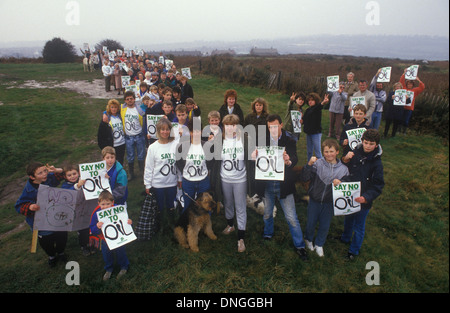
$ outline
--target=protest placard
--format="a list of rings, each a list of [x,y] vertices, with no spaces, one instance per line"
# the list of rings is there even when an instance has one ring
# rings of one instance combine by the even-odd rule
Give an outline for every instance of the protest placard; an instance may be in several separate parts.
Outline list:
[[[284,170],[285,166],[284,163],[283,154],[285,150],[285,147],[275,146],[257,146],[257,156],[255,164],[256,166],[255,175],[255,179],[260,180],[267,180],[284,181]]]
[[[333,197],[334,215],[337,216],[348,215],[360,211],[362,206],[354,200],[360,196],[361,188],[361,182],[343,182],[338,185],[333,187]]]
[[[378,75],[377,80],[377,82],[390,82],[391,73],[392,67],[383,67]]]
[[[328,76],[327,79],[327,91],[330,92],[334,92],[339,90],[339,76],[337,75],[335,76]]]
[[[406,95],[408,99],[409,97],[409,100],[411,100],[406,103],[405,102],[405,106],[411,106],[412,103],[414,98],[414,92],[409,90],[406,90]]]
[[[360,104],[365,105],[365,97],[363,96],[359,96],[361,97],[350,97],[350,105],[352,109],[350,115],[353,116],[353,109],[356,105]]]
[[[109,249],[112,250],[122,246],[131,242],[137,239],[132,227],[128,222],[128,215],[126,205],[119,205],[109,208],[103,209],[97,212],[98,221],[103,223],[101,230]]]
[[[150,136],[153,139],[157,139],[156,134],[156,125],[159,120],[165,116],[163,115],[152,115],[148,114],[147,117],[147,132]]]
[[[416,80],[418,73],[419,65],[412,65],[406,69],[405,74],[405,79],[408,80]]]
[[[187,77],[188,79],[192,79],[191,72],[190,68],[182,68],[181,71],[182,75]]]
[[[359,143],[361,143],[361,139],[363,134],[366,130],[366,128],[362,127],[360,128],[359,128],[348,130],[346,132],[348,139],[348,144],[351,150],[354,150]]]
[[[130,85],[130,83],[131,77],[129,76],[121,76],[122,87],[124,88]]]
[[[393,105],[398,105],[405,106],[406,104],[406,102],[407,90],[403,89],[398,89],[396,90],[395,91]]]
[[[296,110],[292,110],[290,111],[292,123],[294,133],[301,133],[301,124],[302,114],[300,111]]]
[[[79,166],[80,175],[80,179],[86,180],[82,188],[86,200],[97,199],[99,195],[103,190],[107,190],[111,192],[109,181],[105,176],[107,174],[106,165],[106,161],[102,161],[98,162],[81,164]]]
[[[171,69],[174,62],[172,61],[174,60],[166,59],[165,62],[165,66],[166,70],[170,70]]]
[[[86,200],[82,191],[52,187],[41,184],[38,190],[37,203],[41,208],[35,213],[33,228],[36,230],[49,231],[76,231],[88,228],[89,226],[91,215],[98,204],[96,200]]]

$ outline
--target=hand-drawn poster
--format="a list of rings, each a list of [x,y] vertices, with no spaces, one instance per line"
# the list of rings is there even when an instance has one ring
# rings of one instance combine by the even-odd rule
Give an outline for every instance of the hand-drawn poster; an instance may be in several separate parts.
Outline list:
[[[407,91],[406,89],[398,89],[396,90],[395,91],[393,105],[399,105],[404,106],[406,105],[406,101]]]
[[[166,58],[165,63],[166,70],[170,70],[171,69],[173,64],[173,60],[167,59]]]
[[[190,68],[182,68],[181,71],[182,75],[187,77],[188,79],[192,79],[191,72]]]
[[[82,189],[84,193],[86,200],[97,199],[99,194],[104,190],[108,190],[111,192],[109,181],[105,176],[107,172],[106,167],[106,161],[99,161],[101,162],[88,163],[79,165],[80,179],[86,180],[84,185],[83,185]]]
[[[334,216],[348,215],[360,211],[362,206],[354,200],[360,196],[361,186],[360,182],[342,182],[341,184],[332,187],[333,189],[333,194]]]
[[[346,132],[348,140],[348,144],[351,150],[354,150],[359,143],[361,143],[361,139],[363,134],[366,130],[366,128],[362,127],[360,128],[353,129],[346,131]]]
[[[412,103],[414,99],[414,92],[409,90],[407,90],[406,93],[407,99],[409,98],[410,101],[405,100],[406,102],[405,101],[405,106],[411,106]]]
[[[390,82],[391,73],[392,67],[383,67],[378,75],[377,80],[377,82]]]
[[[255,175],[255,179],[260,180],[267,180],[284,181],[284,170],[285,166],[283,156],[284,150],[285,152],[285,147],[275,146],[257,146],[257,156],[255,164],[256,166]]]
[[[292,110],[290,111],[292,123],[294,133],[301,133],[301,124],[302,114],[300,111],[296,110]]]
[[[97,214],[99,222],[103,222],[102,229],[101,229],[109,249],[112,250],[129,243],[137,239],[132,227],[128,222],[128,217],[127,208],[125,204],[116,206],[98,211]]]
[[[35,230],[56,231],[76,231],[88,228],[89,226],[91,215],[98,204],[97,200],[85,200],[84,193],[80,190],[73,190],[46,186],[41,184],[38,190],[37,203],[41,208],[35,214],[33,226]]]
[[[165,116],[163,115],[147,115],[147,132],[150,136],[153,139],[157,139],[156,134],[156,125],[159,120]]]
[[[360,104],[365,105],[365,97],[363,96],[359,97],[350,97],[350,105],[352,109],[351,114],[349,115],[353,116],[353,109],[356,105]]]
[[[418,73],[419,65],[413,65],[409,67],[408,67],[405,72],[405,79],[408,80],[416,80]]]
[[[130,83],[131,77],[129,76],[121,76],[122,87],[124,88],[130,85]]]
[[[334,92],[339,90],[339,77],[338,75],[336,76],[328,76],[327,79],[327,91],[330,92]]]

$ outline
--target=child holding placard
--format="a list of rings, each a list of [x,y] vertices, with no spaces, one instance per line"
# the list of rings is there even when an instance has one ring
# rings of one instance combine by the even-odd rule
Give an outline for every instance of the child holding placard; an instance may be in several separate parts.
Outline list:
[[[98,200],[99,205],[98,205],[92,214],[91,218],[90,227],[91,234],[99,236],[101,240],[101,249],[103,257],[105,263],[105,267],[104,267],[106,271],[103,277],[103,280],[106,281],[110,279],[113,270],[114,260],[114,255],[116,256],[117,262],[120,267],[120,271],[117,276],[118,279],[127,273],[129,265],[129,261],[126,254],[125,246],[121,246],[111,251],[107,245],[101,230],[103,223],[98,221],[97,212],[114,206],[114,197],[109,191],[105,190],[100,193]],[[132,224],[131,219],[128,219],[128,224]]]
[[[300,180],[305,181],[310,181],[308,193],[310,198],[307,209],[307,223],[305,237],[306,246],[309,250],[314,251],[321,257],[324,257],[323,247],[325,243],[333,215],[333,206],[332,185],[337,185],[343,177],[349,174],[348,168],[337,158],[339,151],[339,146],[337,141],[333,139],[327,139],[322,143],[323,155],[325,157],[318,159],[313,156],[303,168],[300,175]],[[319,225],[313,246],[313,241],[315,230],[317,223]]]
[[[348,181],[361,181],[361,192],[360,196],[354,200],[361,204],[361,210],[355,213],[345,216],[343,233],[340,240],[347,243],[351,241],[348,253],[347,258],[352,260],[359,254],[365,234],[365,222],[373,202],[382,192],[384,185],[383,165],[381,159],[382,150],[379,144],[380,140],[380,133],[375,129],[367,129],[362,136],[362,143],[355,149],[342,157],[342,162],[347,165],[350,175]]]
[[[126,204],[128,193],[127,183],[128,181],[126,172],[122,165],[116,159],[116,153],[114,147],[108,146],[102,149],[102,158],[106,163],[107,175],[113,196],[116,204]]]
[[[343,148],[343,155],[347,154],[347,152],[353,150],[353,143],[349,142],[349,138],[347,132],[347,131],[352,130],[364,128],[365,129],[370,129],[370,123],[366,117],[367,110],[366,106],[362,104],[357,104],[353,109],[353,116],[349,122],[343,128],[340,138],[340,143]]]
[[[57,187],[64,178],[63,169],[52,166],[45,165],[39,162],[31,162],[26,169],[27,174],[29,178],[21,195],[15,204],[15,208],[18,213],[26,216],[26,221],[33,230],[35,212],[41,208],[37,203],[37,198],[39,186],[42,184],[52,187]],[[66,231],[38,231],[38,240],[39,244],[48,256],[48,263],[50,267],[56,266],[57,261],[60,260],[64,262],[68,259],[64,253],[68,237]]]
[[[60,187],[64,189],[76,190],[80,190],[86,181],[82,179],[80,180],[80,176],[78,167],[72,164],[68,164],[63,167],[64,171],[64,175],[65,181]],[[91,250],[89,246],[89,228],[85,228],[77,232],[78,236],[78,241],[81,248],[82,253],[84,256],[88,256],[94,253],[94,250]]]

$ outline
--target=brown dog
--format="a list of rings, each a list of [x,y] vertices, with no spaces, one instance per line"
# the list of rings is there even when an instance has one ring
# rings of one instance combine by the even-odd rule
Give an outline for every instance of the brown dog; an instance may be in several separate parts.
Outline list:
[[[180,245],[195,252],[199,252],[198,243],[198,235],[201,230],[212,240],[216,240],[217,238],[212,229],[212,225],[210,217],[210,213],[215,208],[216,204],[211,196],[207,191],[199,194],[196,200],[192,202],[188,208],[184,211],[175,227],[174,232],[175,237]]]

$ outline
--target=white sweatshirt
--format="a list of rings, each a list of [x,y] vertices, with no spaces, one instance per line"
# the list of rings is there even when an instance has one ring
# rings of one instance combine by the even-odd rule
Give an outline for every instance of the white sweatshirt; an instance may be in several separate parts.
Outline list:
[[[163,188],[176,186],[179,179],[179,174],[175,163],[176,159],[176,147],[178,142],[174,140],[166,144],[162,144],[156,141],[149,146],[146,158],[144,176],[144,184],[146,189],[155,188]]]
[[[231,139],[223,139],[222,153],[221,176],[223,182],[230,183],[239,183],[246,182],[246,178],[245,155],[244,148],[241,140]]]

